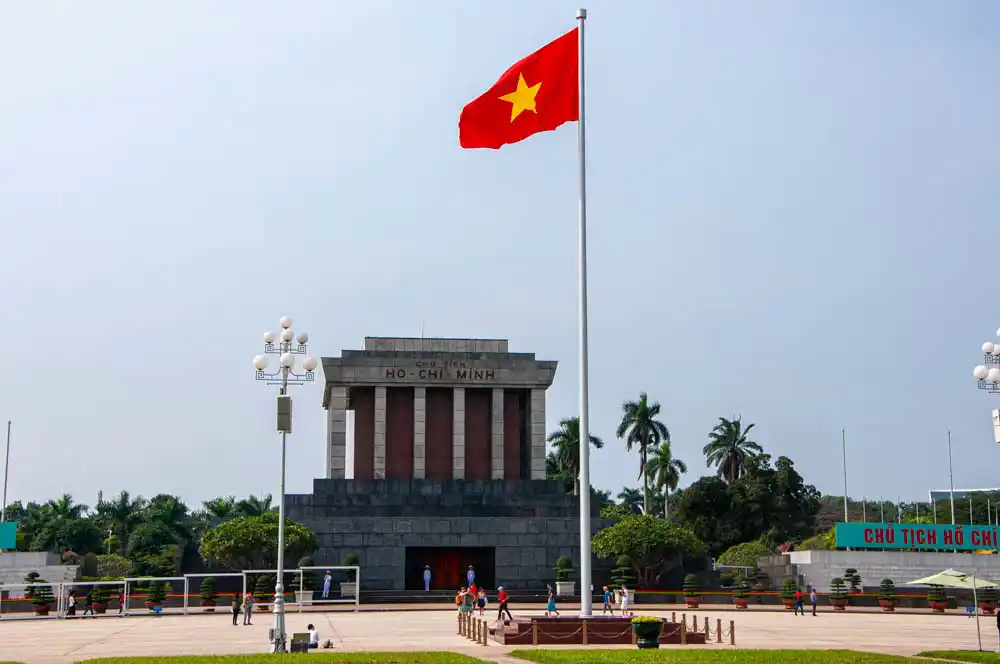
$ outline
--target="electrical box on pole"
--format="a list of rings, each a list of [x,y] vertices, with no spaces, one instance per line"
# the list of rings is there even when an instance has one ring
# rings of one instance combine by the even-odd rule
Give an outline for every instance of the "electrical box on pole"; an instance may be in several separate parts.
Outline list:
[[[292,401],[290,395],[279,395],[277,398],[277,432],[289,434],[292,432]]]

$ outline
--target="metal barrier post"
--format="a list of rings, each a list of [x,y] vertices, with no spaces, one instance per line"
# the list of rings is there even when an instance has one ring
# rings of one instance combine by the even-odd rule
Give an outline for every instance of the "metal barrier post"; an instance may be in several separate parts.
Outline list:
[[[183,609],[184,616],[189,614],[189,610],[188,606],[189,602],[189,580],[185,575],[184,580]]]
[[[538,626],[537,622],[533,620],[532,623],[532,645],[537,647],[538,643]]]
[[[682,614],[681,623],[680,642],[684,646],[687,642],[687,627],[686,614]]]
[[[735,625],[734,621],[730,621],[730,643],[731,645],[735,645]]]
[[[716,643],[722,643],[722,628],[721,619],[717,619],[716,634]]]
[[[705,617],[704,622],[704,634],[706,638],[706,641],[710,640],[710,636],[709,619],[708,617]]]
[[[584,619],[582,622],[582,645],[588,645],[588,622]]]

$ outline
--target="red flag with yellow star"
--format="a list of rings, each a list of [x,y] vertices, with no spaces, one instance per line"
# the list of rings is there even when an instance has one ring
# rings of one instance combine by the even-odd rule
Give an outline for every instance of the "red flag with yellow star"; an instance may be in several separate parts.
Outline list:
[[[499,148],[504,145],[518,142],[540,132],[553,130],[567,122],[577,121],[579,116],[578,47],[578,29],[573,29],[510,67],[489,90],[463,108],[459,123],[460,144],[464,148]]]

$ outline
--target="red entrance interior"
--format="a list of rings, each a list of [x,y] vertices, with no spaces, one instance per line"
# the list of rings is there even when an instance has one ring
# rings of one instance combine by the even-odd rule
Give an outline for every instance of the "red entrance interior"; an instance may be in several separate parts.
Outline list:
[[[406,575],[405,582],[407,590],[423,590],[423,571],[426,566],[430,566],[432,573],[431,590],[456,590],[466,583],[468,567],[472,566],[475,572],[476,583],[490,589],[495,587],[494,559],[495,551],[490,547],[406,547]]]

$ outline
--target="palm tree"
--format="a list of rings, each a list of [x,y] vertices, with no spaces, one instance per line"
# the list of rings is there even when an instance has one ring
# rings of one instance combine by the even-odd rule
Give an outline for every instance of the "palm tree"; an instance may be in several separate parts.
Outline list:
[[[642,510],[644,497],[642,492],[636,489],[625,487],[617,495],[618,504],[630,514],[642,514]]]
[[[237,505],[235,497],[231,496],[219,497],[203,502],[203,509],[209,519],[217,524],[230,519],[238,515]]]
[[[263,497],[251,496],[246,499],[240,500],[236,505],[237,512],[243,516],[260,516],[273,510],[271,493]]]
[[[102,501],[97,506],[96,520],[101,527],[112,530],[117,539],[120,555],[126,555],[129,536],[134,527],[142,521],[145,505],[145,501],[141,496],[131,497],[129,493],[123,490],[119,495],[109,501]]]
[[[708,465],[717,467],[719,476],[731,485],[744,474],[749,459],[762,453],[762,447],[746,437],[755,425],[751,423],[744,428],[741,422],[741,417],[731,420],[719,417],[719,422],[709,435],[710,441],[703,449]]]
[[[631,451],[633,446],[637,447],[640,457],[639,478],[643,479],[643,512],[649,514],[649,478],[645,471],[649,450],[670,439],[670,435],[666,426],[657,419],[662,407],[657,402],[650,403],[646,393],[642,392],[638,401],[627,401],[623,403],[623,417],[617,431],[617,438],[625,440],[627,450]]]
[[[580,417],[573,417],[560,420],[560,429],[551,433],[546,440],[553,445],[553,452],[558,465],[562,470],[573,482],[573,495],[579,495],[580,488],[579,483],[580,451]],[[598,437],[591,435],[588,440],[594,448],[599,449],[603,448],[603,441]]]
[[[679,459],[673,458],[670,441],[662,441],[660,445],[650,450],[646,471],[654,487],[663,492],[664,504],[664,518],[669,519],[669,493],[677,488],[681,474],[686,473],[687,469],[686,464]]]
[[[42,507],[49,513],[52,518],[65,518],[76,519],[81,518],[88,509],[86,505],[80,504],[76,504],[70,494],[64,494],[56,500],[50,500]]]
[[[177,497],[167,494],[161,494],[150,499],[146,507],[144,516],[146,520],[158,522],[165,526],[166,528],[177,541],[191,541],[193,537],[190,516],[187,506]]]

